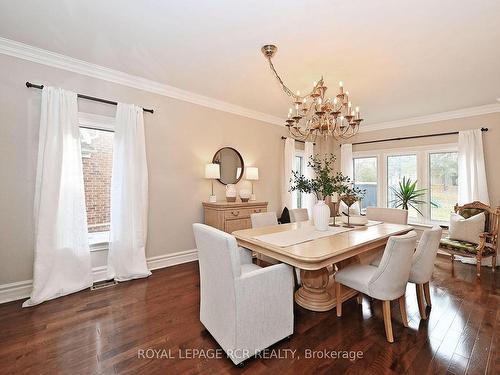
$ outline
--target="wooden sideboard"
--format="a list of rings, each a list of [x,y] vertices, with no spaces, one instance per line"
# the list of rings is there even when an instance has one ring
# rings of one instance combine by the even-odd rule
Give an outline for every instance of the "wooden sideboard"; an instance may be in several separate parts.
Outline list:
[[[268,202],[251,201],[247,202],[238,201],[233,203],[222,201],[213,203],[207,202],[203,202],[204,212],[204,220],[206,224],[226,232],[231,233],[237,230],[247,229],[251,228],[250,214],[255,213],[266,212],[267,210]]]

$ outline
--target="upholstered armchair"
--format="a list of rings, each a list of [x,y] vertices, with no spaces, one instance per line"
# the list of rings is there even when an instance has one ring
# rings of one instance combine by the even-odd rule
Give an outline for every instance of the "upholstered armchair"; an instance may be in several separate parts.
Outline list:
[[[192,224],[198,253],[200,274],[200,321],[227,354],[234,364],[239,364],[256,353],[291,335],[293,331],[293,295],[294,285],[292,268],[283,263],[262,268],[252,263],[251,251],[237,246],[236,238],[231,235],[203,224]]]
[[[440,243],[440,249],[451,254],[452,271],[455,255],[466,257],[472,257],[476,258],[477,264],[476,263],[477,276],[480,277],[482,259],[488,257],[492,257],[492,271],[495,272],[497,254],[500,207],[493,208],[481,202],[475,201],[475,202],[463,205],[464,206],[455,205],[454,211],[467,219],[471,217],[484,212],[486,218],[484,232],[479,235],[476,243],[455,240],[448,237],[442,239]]]

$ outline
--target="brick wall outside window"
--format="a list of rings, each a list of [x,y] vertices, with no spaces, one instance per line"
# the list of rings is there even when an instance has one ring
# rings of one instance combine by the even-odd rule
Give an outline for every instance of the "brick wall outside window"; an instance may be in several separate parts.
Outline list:
[[[107,231],[109,230],[110,214],[110,195],[112,160],[112,155],[113,133],[109,132],[95,130],[81,129],[82,149],[82,157],[88,227],[89,233]]]

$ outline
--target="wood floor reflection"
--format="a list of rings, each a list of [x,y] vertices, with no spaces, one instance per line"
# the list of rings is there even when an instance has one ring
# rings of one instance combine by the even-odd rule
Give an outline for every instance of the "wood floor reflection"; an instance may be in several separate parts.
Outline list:
[[[63,374],[122,373],[148,374],[211,373],[279,374],[286,373],[309,374],[313,373],[390,374],[402,373],[417,374],[500,374],[500,339],[499,278],[488,268],[483,268],[481,281],[476,280],[474,266],[456,263],[454,277],[450,272],[451,267],[448,258],[438,257],[431,287],[432,307],[427,321],[420,321],[414,286],[410,284],[407,291],[408,330],[402,327],[397,301],[392,306],[395,343],[390,345],[385,339],[381,304],[364,299],[362,306],[357,305],[355,299],[344,304],[344,317],[336,318],[334,310],[328,313],[314,313],[295,306],[295,332],[291,339],[274,345],[271,349],[296,349],[295,356],[287,359],[250,359],[243,368],[235,368],[229,360],[204,358],[188,359],[179,358],[178,352],[187,355],[189,348],[217,349],[218,345],[199,323],[199,281],[197,263],[190,263],[156,271],[147,279],[123,283],[107,289],[81,292],[27,309],[21,309],[21,301],[0,305],[0,373]],[[348,359],[303,358],[307,349],[319,351],[362,351],[363,358],[352,361]],[[152,358],[140,357],[139,350],[156,349],[157,356]],[[174,358],[164,358],[168,349]]]

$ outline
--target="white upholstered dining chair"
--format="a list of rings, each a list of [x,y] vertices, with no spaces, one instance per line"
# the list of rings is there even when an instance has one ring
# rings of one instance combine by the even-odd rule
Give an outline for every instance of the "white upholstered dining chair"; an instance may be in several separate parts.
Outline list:
[[[231,235],[203,224],[192,224],[198,252],[200,275],[200,319],[202,323],[235,364],[239,364],[256,353],[291,335],[293,331],[293,276],[291,267],[283,263],[263,268],[252,263],[251,251],[238,246],[235,238]]]
[[[297,209],[293,209],[289,210],[290,218],[290,222],[292,223],[297,222],[308,221],[309,219],[308,212],[306,208],[299,208]]]
[[[408,210],[393,208],[371,207],[367,207],[366,212],[366,216],[368,220],[379,221],[391,223],[402,224],[406,225],[408,222]]]
[[[442,230],[440,226],[435,226],[430,229],[424,231],[418,243],[416,250],[413,255],[409,278],[408,281],[415,284],[419,312],[422,319],[427,319],[426,306],[431,307],[431,300],[429,283],[434,269],[434,264],[442,235]],[[381,258],[378,258],[371,262],[372,265],[377,266],[380,264]]]
[[[412,258],[415,247],[417,234],[413,231],[404,235],[390,237],[385,248],[382,258],[378,266],[358,264],[351,265],[336,272],[335,277],[335,288],[336,296],[340,296],[342,292],[342,284],[361,293],[382,301],[384,322],[387,341],[392,343],[394,340],[392,326],[390,304],[392,300],[398,299],[401,311],[403,326],[408,327],[406,312],[405,295],[406,287],[410,272]],[[337,316],[342,316],[342,303],[341,300],[337,302]]]
[[[252,228],[259,228],[267,226],[278,225],[278,223],[277,216],[275,212],[264,212],[260,213],[254,213],[250,215],[251,222],[252,226]]]

